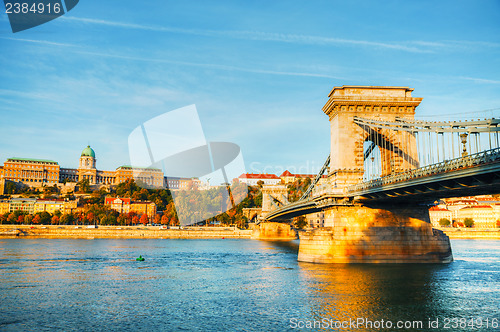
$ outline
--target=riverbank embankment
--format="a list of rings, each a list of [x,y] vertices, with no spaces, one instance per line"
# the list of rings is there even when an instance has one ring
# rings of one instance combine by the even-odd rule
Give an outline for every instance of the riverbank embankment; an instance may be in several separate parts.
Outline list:
[[[84,238],[88,239],[97,238],[147,238],[170,239],[206,239],[229,238],[251,238],[252,230],[242,230],[235,227],[193,227],[178,229],[167,229],[156,226],[100,226],[97,228],[87,228],[87,226],[28,225],[27,225],[0,225],[0,237],[39,238]]]
[[[78,226],[38,225],[0,225],[0,238],[20,237],[25,238],[130,238],[191,239],[243,238],[255,238],[254,230],[242,230],[235,227],[187,227],[180,229],[167,229],[156,226],[100,226],[97,228],[87,228],[87,226]],[[445,227],[440,229],[452,239],[488,239],[492,240],[496,239],[500,240],[500,229],[449,228]]]
[[[500,228],[484,229],[465,228],[461,228],[443,227],[444,228],[437,228],[441,230],[451,239],[488,239],[492,240],[496,239],[500,240]]]

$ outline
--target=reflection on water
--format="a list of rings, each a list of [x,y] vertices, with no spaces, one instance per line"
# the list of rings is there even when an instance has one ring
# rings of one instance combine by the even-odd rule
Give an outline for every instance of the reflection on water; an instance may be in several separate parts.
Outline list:
[[[323,265],[299,262],[301,276],[309,284],[311,312],[315,320],[329,319],[337,321],[355,320],[359,318],[374,320],[418,320],[427,321],[428,317],[433,317],[437,309],[437,304],[434,300],[436,287],[432,284],[436,274],[447,269],[447,266],[439,265],[351,265],[345,264]]]
[[[243,240],[81,240],[9,239],[0,241],[0,330],[12,331],[35,330],[155,330],[218,331],[222,330],[275,331],[292,330],[293,322],[338,321],[361,318],[374,321],[422,321],[423,328],[409,330],[427,330],[428,321],[445,318],[498,318],[500,282],[500,245],[498,241],[452,240],[455,262],[444,265],[354,265],[336,264],[328,265],[297,262],[298,241],[282,242]],[[147,259],[143,262],[134,261],[140,255]],[[475,331],[490,331],[484,327]],[[341,331],[370,329],[347,329]]]

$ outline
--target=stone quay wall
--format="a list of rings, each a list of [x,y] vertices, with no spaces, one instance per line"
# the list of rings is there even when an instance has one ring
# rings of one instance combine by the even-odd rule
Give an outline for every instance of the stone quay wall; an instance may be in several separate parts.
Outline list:
[[[210,239],[233,238],[251,238],[252,230],[241,230],[237,228],[211,227],[197,227],[178,229],[160,229],[160,227],[131,227],[109,226],[101,226],[97,228],[88,228],[85,226],[60,226],[4,225],[0,225],[0,238],[12,237],[25,238],[129,238],[147,238],[170,239]]]

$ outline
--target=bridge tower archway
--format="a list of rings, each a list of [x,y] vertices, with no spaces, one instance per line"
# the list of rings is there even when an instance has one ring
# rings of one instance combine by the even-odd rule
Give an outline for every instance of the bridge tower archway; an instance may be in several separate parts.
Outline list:
[[[411,132],[379,128],[356,124],[355,119],[360,118],[397,122],[403,120],[414,120],[415,110],[423,98],[416,98],[411,96],[413,89],[406,87],[382,86],[343,86],[333,88],[329,95],[329,99],[323,108],[324,113],[329,116],[331,136],[330,166],[328,176],[333,189],[341,190],[349,186],[363,181],[365,170],[365,141],[372,141],[380,153],[380,177],[418,167],[418,156],[415,137]]]

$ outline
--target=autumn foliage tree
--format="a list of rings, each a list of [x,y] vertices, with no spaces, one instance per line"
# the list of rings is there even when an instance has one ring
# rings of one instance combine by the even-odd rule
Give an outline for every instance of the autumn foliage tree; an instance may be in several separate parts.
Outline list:
[[[169,223],[169,219],[166,215],[162,215],[161,220],[160,218],[160,223],[163,225],[168,225]]]
[[[55,225],[55,224],[59,224],[59,220],[60,220],[58,216],[54,215],[51,220],[51,223]]]
[[[146,214],[143,214],[140,219],[140,222],[145,225],[148,223],[148,218]]]

